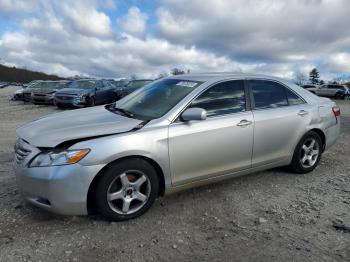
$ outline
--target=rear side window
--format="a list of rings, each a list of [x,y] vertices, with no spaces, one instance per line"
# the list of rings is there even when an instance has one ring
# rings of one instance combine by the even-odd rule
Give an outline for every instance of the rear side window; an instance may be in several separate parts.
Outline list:
[[[238,80],[234,81],[229,81],[220,83],[215,85],[211,87],[203,93],[192,102],[191,107],[196,107],[205,109],[207,112],[207,116],[214,116],[242,112],[246,110],[246,102],[244,84],[244,80]]]
[[[263,80],[251,80],[249,82],[253,93],[255,104],[255,109],[261,109],[276,108],[284,106],[288,106],[288,102],[286,94],[285,87],[277,83],[269,81]]]
[[[296,105],[303,104],[306,102],[296,94],[287,88],[285,88],[288,101],[289,105]]]

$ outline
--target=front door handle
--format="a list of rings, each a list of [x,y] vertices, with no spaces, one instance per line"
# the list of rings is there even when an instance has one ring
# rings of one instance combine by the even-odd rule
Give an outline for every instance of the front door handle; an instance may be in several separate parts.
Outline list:
[[[237,125],[237,126],[244,127],[252,124],[252,121],[250,121],[243,119],[245,120],[241,120]]]
[[[298,113],[298,115],[303,116],[308,114],[308,112],[304,110],[300,110]]]

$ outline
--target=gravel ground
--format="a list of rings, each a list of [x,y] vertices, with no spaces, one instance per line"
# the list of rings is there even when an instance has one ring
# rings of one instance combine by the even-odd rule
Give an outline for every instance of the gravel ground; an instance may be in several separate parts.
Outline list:
[[[23,202],[17,189],[12,169],[13,147],[15,140],[15,129],[22,124],[37,117],[59,111],[53,107],[24,104],[20,102],[8,102],[8,96],[14,92],[16,88],[0,89],[0,261],[178,261],[346,261],[350,261],[350,234],[333,228],[334,223],[350,225],[350,102],[338,101],[342,111],[343,128],[337,144],[324,154],[319,166],[314,172],[304,175],[295,175],[280,169],[269,170],[211,185],[186,191],[157,200],[152,208],[142,217],[131,221],[116,223],[107,222],[97,216],[83,217],[64,217],[51,214]]]

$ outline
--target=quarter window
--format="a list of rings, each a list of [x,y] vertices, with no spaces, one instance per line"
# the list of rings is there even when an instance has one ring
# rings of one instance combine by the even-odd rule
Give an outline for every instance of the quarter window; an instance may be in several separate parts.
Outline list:
[[[229,81],[220,83],[210,88],[203,93],[192,102],[191,107],[196,107],[205,109],[207,112],[207,116],[212,116],[228,114],[246,111],[246,102],[244,86],[244,80],[237,80],[235,81]]]
[[[297,95],[293,92],[287,88],[285,88],[286,92],[289,105],[297,105],[306,103],[304,101],[304,100]]]
[[[253,93],[255,104],[255,108],[258,109],[276,108],[284,106],[288,106],[288,102],[286,94],[285,87],[277,83],[269,81],[259,80],[251,80],[250,85]]]

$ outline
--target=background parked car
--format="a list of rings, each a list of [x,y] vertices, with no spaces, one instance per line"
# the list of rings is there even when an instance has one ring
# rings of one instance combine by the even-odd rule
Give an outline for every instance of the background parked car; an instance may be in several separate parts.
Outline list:
[[[30,82],[23,90],[22,97],[24,102],[30,102],[31,98],[31,95],[34,88],[40,88],[40,83],[43,81],[37,80]]]
[[[8,84],[10,83],[5,82],[0,82],[0,88],[4,88],[10,85]]]
[[[35,104],[53,104],[54,100],[54,94],[59,90],[66,87],[70,83],[67,81],[43,81],[36,85],[33,89],[31,93],[31,101]]]
[[[100,104],[105,104],[114,101],[114,87],[106,80],[83,79],[85,80],[76,80],[69,83],[67,87],[60,90],[55,93],[54,99],[54,103],[59,107],[83,107],[92,106]]]
[[[327,84],[320,86],[320,87],[309,91],[313,91],[316,95],[320,96],[333,98],[338,99],[343,99],[350,93],[349,88],[342,85],[336,84]]]
[[[307,85],[303,85],[302,87],[307,90],[315,94],[317,89],[319,89],[319,86],[317,85],[309,84],[305,84]]]
[[[21,89],[17,90],[16,90],[13,95],[11,99],[12,100],[14,101],[23,100],[23,94],[24,88]]]
[[[115,100],[118,100],[133,92],[147,84],[152,82],[154,80],[148,79],[141,79],[137,80],[133,80],[124,86],[120,87],[115,90]]]

